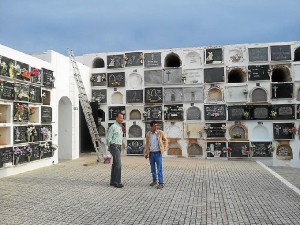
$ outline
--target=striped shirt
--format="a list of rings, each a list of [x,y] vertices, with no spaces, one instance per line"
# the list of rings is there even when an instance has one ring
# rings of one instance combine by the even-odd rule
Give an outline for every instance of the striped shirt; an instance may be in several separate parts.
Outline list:
[[[110,126],[108,132],[106,141],[108,146],[112,144],[122,145],[123,137],[122,125],[117,122],[116,122]]]

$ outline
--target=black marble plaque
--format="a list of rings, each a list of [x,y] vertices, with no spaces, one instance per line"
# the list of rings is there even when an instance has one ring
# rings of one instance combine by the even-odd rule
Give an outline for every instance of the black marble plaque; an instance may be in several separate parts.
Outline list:
[[[126,151],[127,149],[127,154],[143,154],[144,152],[144,145],[143,140],[127,140],[127,146]]]
[[[244,105],[241,105],[237,106],[228,106],[228,119],[229,121],[233,121],[249,119],[250,117],[250,113],[246,106]],[[248,117],[246,116],[248,111],[249,114]]]
[[[54,87],[54,80],[53,71],[43,68],[42,69],[43,84],[46,88],[47,87],[51,88]]]
[[[125,87],[125,72],[117,72],[115,73],[109,73],[107,74],[108,78],[108,87]]]
[[[29,86],[24,84],[18,83],[17,82],[14,86],[15,90],[15,99],[19,101],[29,101]]]
[[[207,142],[206,146],[207,156],[210,157],[214,157],[213,153],[211,152],[214,151],[220,151],[221,153],[220,157],[225,157],[226,155],[226,151],[223,150],[226,149],[226,142],[209,142],[211,141]]]
[[[30,159],[30,161],[39,160],[40,158],[40,148],[39,143],[30,143],[30,145],[29,145],[32,149],[32,155]]]
[[[41,106],[41,122],[44,123],[51,123],[52,121],[52,108],[50,107],[45,106]]]
[[[104,73],[95,73],[97,74],[92,74],[91,77],[91,81],[93,86],[106,86],[106,74]]]
[[[14,131],[14,144],[20,143],[24,143],[27,142],[27,126],[15,126],[13,127]]]
[[[0,168],[3,167],[3,164],[6,163],[12,162],[12,147],[8,147],[4,148],[0,148]]]
[[[181,84],[183,83],[182,76],[182,68],[171,68],[169,69],[164,69],[163,72],[163,83],[166,84]]]
[[[191,106],[193,107],[189,107],[187,110],[187,114],[186,112],[187,118],[187,120],[201,120],[201,111],[198,107],[194,106]]]
[[[29,118],[28,107],[28,103],[16,102],[14,102],[13,105],[13,121],[16,122],[28,122]]]
[[[167,120],[183,120],[183,104],[175,104],[171,105],[164,105],[164,119]]]
[[[278,120],[284,120],[295,119],[295,105],[291,104],[280,104],[276,105],[272,105],[272,109],[271,110],[276,112],[277,113],[276,118],[272,118]]]
[[[272,99],[289,98],[293,98],[294,83],[272,83],[271,86],[271,97]]]
[[[14,74],[15,74],[14,69],[15,61],[4,56],[1,56],[0,54],[0,75],[3,76],[11,76],[9,77],[14,78]],[[14,73],[11,73],[13,74],[9,73],[9,71]]]
[[[119,68],[123,68],[124,66],[124,55],[111,55],[107,56],[107,68],[110,69]]]
[[[226,123],[206,123],[205,126],[205,131],[208,139],[209,138],[221,138],[225,137],[226,129]]]
[[[148,87],[150,88],[145,88],[145,103],[162,103],[163,101],[163,89],[160,87],[157,88],[153,87]]]
[[[146,106],[148,107],[144,107],[144,109],[143,116],[145,121],[158,120],[162,120],[162,106]]]
[[[127,90],[126,93],[126,102],[129,103],[143,103],[144,98],[143,95],[143,90]]]
[[[205,120],[226,120],[226,106],[224,105],[206,105],[204,106]]]
[[[159,84],[157,85],[161,85],[162,83],[162,70],[151,70],[147,71],[144,71],[144,82],[145,86],[149,86]]]
[[[253,119],[258,120],[266,120],[270,119],[271,106],[267,105],[263,106],[265,105],[256,105],[258,106],[253,106],[252,113],[252,115]]]
[[[19,71],[15,74],[17,79],[21,80],[30,81],[31,75],[30,77],[29,69],[29,65],[25,63],[16,61],[16,66],[20,72]]]
[[[204,71],[204,82],[207,83],[220,82],[224,82],[224,67],[221,67],[217,68],[205,68]]]
[[[249,142],[228,142],[228,146],[232,148],[231,155],[231,157],[247,157],[246,151],[249,150]]]
[[[0,83],[1,87],[0,98],[8,100],[14,100],[15,98],[15,94],[14,83],[7,82],[5,81],[1,81]]]
[[[158,126],[157,127],[158,130],[163,130],[164,129],[163,122],[164,121],[158,121],[156,120]],[[149,132],[151,129],[150,123],[151,121],[150,122],[146,122],[145,125],[145,133]]]
[[[281,45],[277,46],[271,46],[271,60],[273,61],[290,60],[291,60],[291,46],[289,45]]]
[[[125,118],[125,106],[111,106],[113,107],[109,107],[108,114],[109,112],[109,120],[115,120],[116,117],[119,112],[121,112]]]
[[[151,53],[144,53],[144,65],[146,68],[155,67],[160,67],[161,65],[161,52],[155,52]]]
[[[142,66],[143,64],[143,62],[144,56],[142,52],[131,52],[129,53],[125,53],[124,57],[124,61],[125,67],[138,66]]]
[[[42,140],[40,141],[48,141],[52,139],[52,125],[42,125],[39,127],[40,129],[38,133],[40,133],[39,136],[39,138],[40,136]]]
[[[291,130],[294,126],[294,123],[273,123],[273,136],[275,140],[283,140],[288,139],[286,140],[294,139],[294,135]]]
[[[223,52],[222,48],[217,48],[213,49],[206,49],[206,64],[219,63],[221,63],[223,59]]]
[[[248,49],[249,55],[249,60],[250,62],[263,61],[268,61],[268,47],[260,47],[258,48],[250,48]]]
[[[252,142],[252,146],[253,145],[255,146],[252,157],[271,157],[271,153],[269,152],[268,147],[271,143],[272,146],[272,142]]]
[[[106,104],[107,102],[107,89],[103,89],[99,90],[92,89],[92,101],[98,102],[98,104]]]
[[[269,71],[269,65],[252,65],[248,66],[248,80],[254,81],[257,80],[270,80]]]
[[[29,86],[29,102],[37,103],[41,103],[42,102],[41,95],[41,88],[36,86]]]

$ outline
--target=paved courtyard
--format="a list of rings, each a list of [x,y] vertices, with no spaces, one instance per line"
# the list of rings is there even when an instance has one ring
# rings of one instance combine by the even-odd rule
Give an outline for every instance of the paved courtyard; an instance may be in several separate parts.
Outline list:
[[[165,188],[161,190],[150,187],[151,179],[149,162],[141,156],[122,156],[122,182],[125,188],[119,189],[109,186],[110,169],[112,165],[96,164],[96,156],[87,154],[76,160],[63,162],[49,167],[22,174],[0,179],[0,224],[35,224],[39,225],[46,224],[74,225],[91,224],[209,224],[300,224],[300,195],[289,188],[262,166],[254,161],[208,160],[193,158],[164,158],[164,166]],[[299,169],[294,169],[296,178],[292,180],[296,186],[300,185]],[[277,168],[277,172],[291,179],[288,172]]]

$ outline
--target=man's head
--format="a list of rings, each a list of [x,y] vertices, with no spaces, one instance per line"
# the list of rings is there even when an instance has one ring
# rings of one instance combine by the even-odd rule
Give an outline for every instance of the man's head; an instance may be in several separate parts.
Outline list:
[[[151,121],[150,123],[151,131],[154,132],[158,129],[158,125],[156,121]]]
[[[122,124],[124,120],[123,114],[121,112],[117,112],[119,113],[117,114],[115,119],[117,123],[118,122],[120,124]]]

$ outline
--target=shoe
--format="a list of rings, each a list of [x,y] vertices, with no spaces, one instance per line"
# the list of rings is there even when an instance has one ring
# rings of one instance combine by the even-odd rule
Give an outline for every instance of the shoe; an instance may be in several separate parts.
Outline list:
[[[109,185],[117,188],[123,188],[125,186],[122,184],[111,184]]]
[[[162,189],[164,186],[164,184],[159,184],[157,187],[157,189]]]
[[[150,185],[152,187],[156,185],[157,185],[157,181],[153,181]]]

